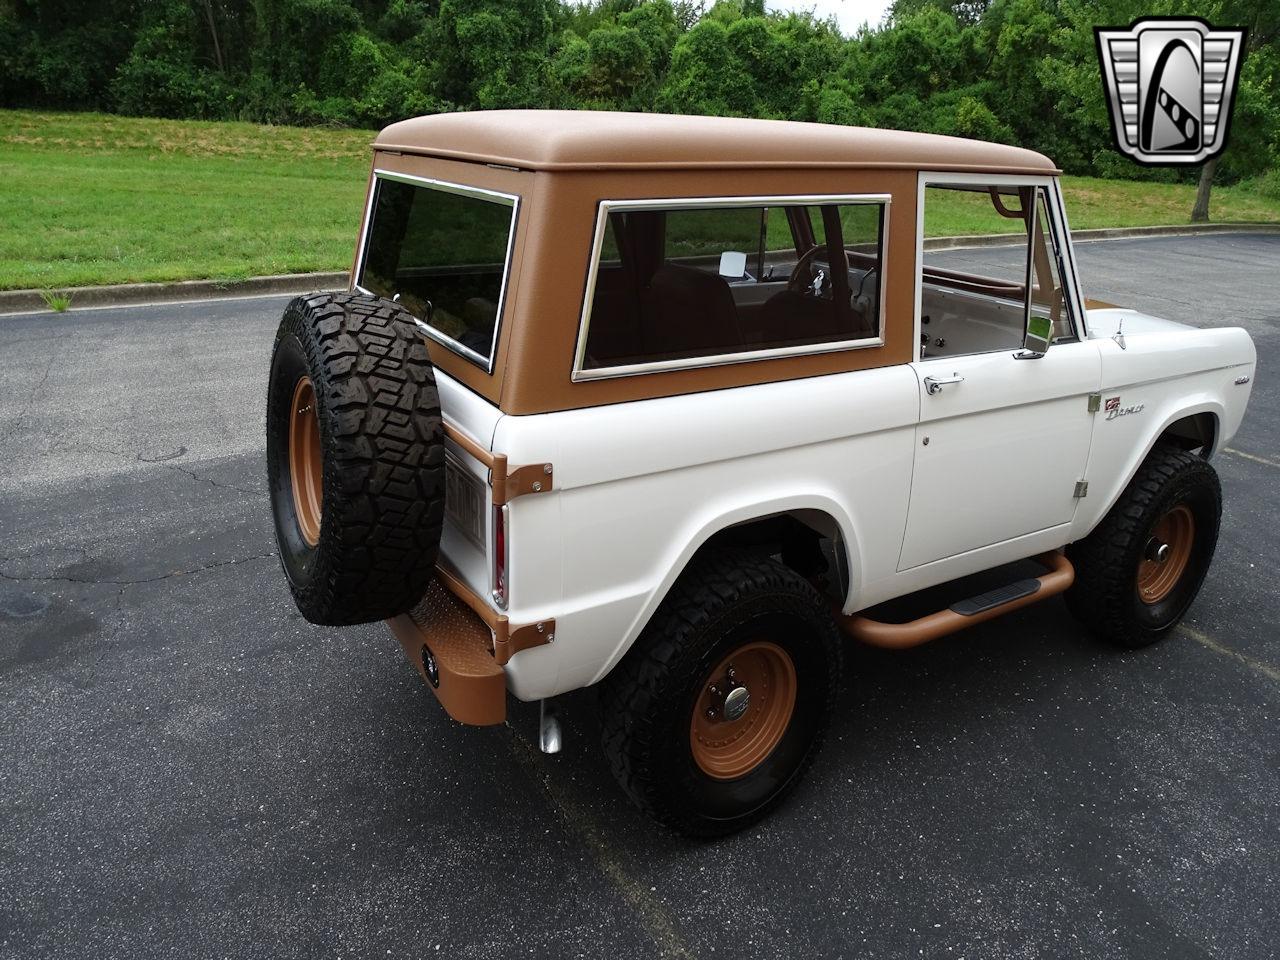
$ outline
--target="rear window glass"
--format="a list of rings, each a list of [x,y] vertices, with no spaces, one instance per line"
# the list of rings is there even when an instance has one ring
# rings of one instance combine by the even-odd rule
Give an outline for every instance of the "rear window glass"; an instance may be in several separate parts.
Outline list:
[[[618,375],[638,365],[725,362],[794,349],[876,344],[881,336],[881,254],[886,206],[882,201],[717,206],[709,204],[659,209],[620,202],[606,203],[599,258],[594,267],[585,338],[580,350],[579,374]]]
[[[517,203],[517,198],[478,189],[432,181],[394,179],[378,175],[358,285],[371,294],[398,302],[425,325],[430,336],[490,369],[503,306]]]

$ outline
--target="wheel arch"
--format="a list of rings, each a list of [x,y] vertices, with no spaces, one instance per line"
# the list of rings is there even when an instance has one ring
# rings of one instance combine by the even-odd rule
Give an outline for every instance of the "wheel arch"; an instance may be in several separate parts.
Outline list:
[[[1087,504],[1091,501],[1091,511],[1078,513],[1072,533],[1072,540],[1081,539],[1093,530],[1113,507],[1156,445],[1162,441],[1173,441],[1183,449],[1200,450],[1200,456],[1207,460],[1216,454],[1221,437],[1221,427],[1226,410],[1217,398],[1208,397],[1167,412],[1158,427],[1148,432],[1143,443],[1134,445],[1124,461],[1122,468],[1114,473],[1110,486],[1091,489],[1089,499],[1080,503]],[[1102,494],[1095,501],[1094,494]]]
[[[838,562],[843,561],[844,567],[836,574],[842,577],[841,587],[848,597],[856,588],[857,573],[860,569],[858,542],[852,519],[848,511],[831,494],[815,492],[741,504],[714,514],[701,516],[691,523],[688,534],[679,539],[680,546],[669,555],[663,574],[648,594],[640,611],[611,655],[589,682],[596,683],[607,675],[622,658],[642,633],[677,580],[702,552],[732,546],[734,534],[748,533],[779,521],[793,529],[798,525],[819,534],[833,537]]]
[[[1211,458],[1217,451],[1216,447],[1220,429],[1220,414],[1213,409],[1205,409],[1198,412],[1186,414],[1166,425],[1154,442],[1169,440],[1190,451],[1199,450],[1199,455],[1206,460]]]

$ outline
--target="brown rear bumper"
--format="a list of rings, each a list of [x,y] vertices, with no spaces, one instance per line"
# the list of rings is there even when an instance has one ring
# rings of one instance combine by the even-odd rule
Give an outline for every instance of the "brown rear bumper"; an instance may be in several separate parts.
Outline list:
[[[504,671],[490,652],[492,635],[487,625],[442,583],[438,576],[432,580],[424,597],[411,612],[386,621],[407,655],[449,715],[460,722],[476,725],[502,724],[506,715],[506,687]]]
[[[450,716],[461,722],[474,725],[502,724],[506,714],[506,686],[503,666],[519,651],[552,642],[556,620],[551,619],[518,627],[488,605],[456,575],[440,566],[422,598],[410,613],[385,621],[410,659]]]

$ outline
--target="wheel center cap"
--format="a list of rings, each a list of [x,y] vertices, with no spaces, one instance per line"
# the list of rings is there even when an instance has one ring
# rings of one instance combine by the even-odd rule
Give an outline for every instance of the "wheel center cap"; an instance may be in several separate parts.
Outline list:
[[[734,721],[742,717],[749,707],[750,697],[748,688],[744,686],[739,686],[731,690],[724,700],[723,715],[726,721]]]
[[[1147,542],[1145,554],[1147,560],[1162,563],[1166,561],[1171,551],[1170,545],[1154,537]]]

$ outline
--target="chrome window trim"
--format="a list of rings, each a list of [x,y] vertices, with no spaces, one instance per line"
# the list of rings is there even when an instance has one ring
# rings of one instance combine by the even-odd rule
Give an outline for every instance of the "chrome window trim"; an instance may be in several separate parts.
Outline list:
[[[669,371],[702,368],[774,359],[781,357],[823,354],[853,349],[874,348],[884,345],[885,319],[884,272],[887,255],[892,196],[888,194],[805,194],[728,197],[686,197],[621,200],[600,200],[598,209],[571,379],[575,382],[614,378]],[[785,206],[819,206],[830,205],[878,204],[883,207],[879,240],[878,337],[744,351],[707,356],[655,361],[590,369],[583,368],[598,270],[609,212],[621,210],[676,210]]]
[[[927,187],[948,185],[1031,186],[1043,188],[1052,233],[1059,241],[1058,249],[1059,269],[1064,273],[1063,284],[1072,326],[1077,340],[1087,339],[1082,298],[1075,261],[1073,241],[1068,228],[1061,190],[1060,178],[1056,175],[1021,175],[949,172],[942,170],[931,170],[918,173],[916,217],[913,363],[980,354],[946,355],[935,357],[921,356],[922,310],[925,200]]]
[[[368,296],[377,296],[358,282],[363,278],[368,237],[376,204],[379,180],[385,179],[456,195],[473,197],[512,208],[493,335],[488,358],[432,327],[420,318],[414,317],[415,326],[424,335],[457,353],[492,375],[496,356],[497,343],[503,320],[511,274],[512,260],[518,223],[520,199],[518,195],[436,179],[395,172],[375,167],[372,173],[373,178],[361,233],[352,288]]]

